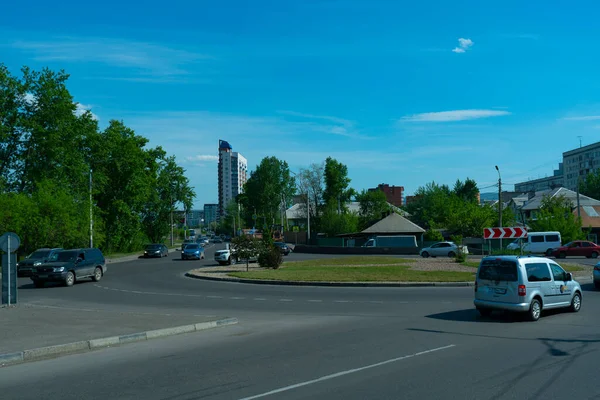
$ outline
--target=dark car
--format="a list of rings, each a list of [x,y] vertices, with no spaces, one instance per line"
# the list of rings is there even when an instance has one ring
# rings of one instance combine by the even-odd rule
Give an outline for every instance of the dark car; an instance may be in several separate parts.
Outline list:
[[[213,239],[213,243],[223,243],[223,241],[220,237],[216,237]]]
[[[183,250],[182,248],[181,257],[182,260],[189,259],[195,259],[199,260],[205,258],[204,249],[200,244],[192,243],[194,244],[188,244]]]
[[[71,286],[78,280],[85,278],[90,278],[97,283],[103,276],[107,269],[105,259],[101,251],[95,248],[82,248],[80,249],[70,249],[57,252],[45,263],[34,268],[32,272],[31,279],[36,287],[43,287],[46,282],[58,282],[62,283],[66,286]]]
[[[33,268],[38,266],[48,261],[50,257],[57,252],[62,250],[62,248],[41,248],[36,250],[25,259],[17,263],[17,275],[20,277],[26,277],[31,276]]]
[[[167,257],[168,255],[168,249],[166,245],[162,244],[150,244],[145,247],[144,253],[144,257],[148,258],[151,257]]]
[[[573,241],[552,250],[551,255],[558,258],[563,258],[577,256],[584,256],[588,258],[597,258],[600,254],[600,246],[592,242],[586,241]]]
[[[280,242],[275,242],[274,245],[279,249],[282,254],[286,256],[290,254],[291,250],[287,245],[286,243]]]

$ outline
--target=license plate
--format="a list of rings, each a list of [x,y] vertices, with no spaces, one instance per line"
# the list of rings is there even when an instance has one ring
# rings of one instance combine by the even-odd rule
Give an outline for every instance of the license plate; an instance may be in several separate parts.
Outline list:
[[[49,276],[45,274],[41,274],[43,275],[38,275],[39,278],[46,278]]]
[[[496,288],[495,291],[496,294],[506,294],[507,290],[505,289],[500,288]]]

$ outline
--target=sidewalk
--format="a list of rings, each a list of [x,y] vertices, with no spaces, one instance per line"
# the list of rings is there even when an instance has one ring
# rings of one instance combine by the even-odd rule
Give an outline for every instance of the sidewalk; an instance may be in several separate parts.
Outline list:
[[[13,362],[7,354],[23,352],[17,362],[75,352],[88,350],[158,337],[197,331],[223,325],[235,324],[237,320],[224,317],[164,314],[128,313],[80,309],[69,309],[38,306],[19,305],[14,307],[0,307],[0,365]],[[41,349],[48,346],[57,346],[57,348]],[[70,343],[74,346],[59,346]],[[93,339],[105,339],[100,341]]]

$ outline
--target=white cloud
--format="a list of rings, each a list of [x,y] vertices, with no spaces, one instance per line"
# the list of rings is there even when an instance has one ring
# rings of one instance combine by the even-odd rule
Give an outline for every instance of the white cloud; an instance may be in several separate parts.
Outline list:
[[[91,112],[91,106],[82,104],[80,103],[75,103],[76,105],[75,115],[80,116],[84,114],[85,112],[90,111],[91,115],[94,120],[98,121],[99,117],[95,114]]]
[[[437,112],[422,113],[410,115],[402,117],[400,121],[415,122],[438,122],[459,121],[493,117],[510,115],[511,113],[507,111],[498,110],[476,109],[468,109],[464,110],[457,110]]]
[[[194,156],[190,156],[186,157],[186,160],[190,162],[205,161],[218,161],[219,157],[216,155],[196,155]]]
[[[93,63],[99,63],[115,67],[131,69],[134,74],[131,78],[138,76],[148,78],[182,76],[191,75],[194,69],[190,67],[199,62],[213,58],[205,54],[150,43],[108,38],[82,38],[58,37],[35,41],[31,40],[19,40],[12,42],[11,46],[32,54],[34,60],[46,62],[51,61]]]
[[[473,46],[474,42],[470,39],[460,38],[458,39],[459,45],[459,46],[454,48],[452,51],[456,53],[464,53]]]
[[[577,121],[585,121],[600,120],[600,115],[590,115],[586,116],[568,117],[562,118],[562,120]]]

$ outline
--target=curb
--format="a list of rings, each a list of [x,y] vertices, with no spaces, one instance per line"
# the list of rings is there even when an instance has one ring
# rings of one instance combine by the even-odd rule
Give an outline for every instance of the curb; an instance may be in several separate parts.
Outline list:
[[[199,323],[188,325],[160,329],[124,335],[81,341],[58,345],[43,347],[4,354],[0,354],[0,367],[20,363],[45,359],[94,350],[164,337],[186,333],[197,332],[213,328],[237,324],[238,320],[235,318],[226,318],[219,320]]]
[[[230,277],[224,278],[195,275],[189,272],[184,275],[189,278],[204,280],[226,282],[239,283],[288,286],[309,286],[332,287],[469,287],[474,286],[474,282],[323,282],[301,281],[287,281],[265,280],[260,280]]]

